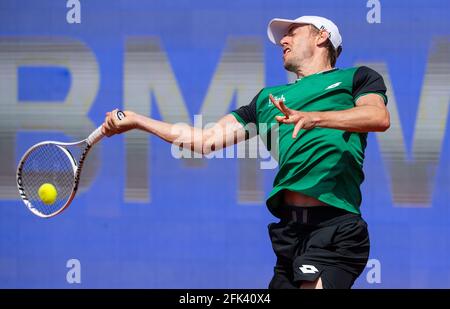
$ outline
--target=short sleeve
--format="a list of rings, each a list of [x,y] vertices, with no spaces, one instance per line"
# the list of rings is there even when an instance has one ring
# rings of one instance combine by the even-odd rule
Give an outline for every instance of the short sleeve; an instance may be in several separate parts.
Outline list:
[[[379,94],[383,99],[386,105],[388,101],[386,94],[386,87],[383,78],[379,73],[374,70],[370,68],[365,66],[360,66],[357,70],[354,75],[353,80],[353,88],[352,92],[355,103],[358,98],[365,94],[374,93]]]
[[[253,98],[253,100],[247,105],[241,106],[241,107],[231,112],[231,113],[244,127],[248,124],[252,123],[257,124],[257,101],[261,91]]]

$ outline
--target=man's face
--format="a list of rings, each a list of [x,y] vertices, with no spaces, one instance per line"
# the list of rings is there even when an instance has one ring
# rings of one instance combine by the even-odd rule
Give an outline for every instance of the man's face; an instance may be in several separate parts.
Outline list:
[[[313,55],[316,44],[315,43],[315,38],[312,33],[309,25],[305,25],[293,24],[288,30],[285,36],[280,40],[283,50],[283,56],[284,66],[286,70],[296,73],[298,67],[304,60],[309,58]]]

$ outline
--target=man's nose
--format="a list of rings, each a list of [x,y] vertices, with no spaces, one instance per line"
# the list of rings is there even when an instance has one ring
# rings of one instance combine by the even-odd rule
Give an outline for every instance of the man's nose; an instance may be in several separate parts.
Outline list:
[[[286,35],[284,35],[280,40],[280,42],[279,42],[281,46],[283,46],[287,44],[288,44],[288,38],[290,38]]]

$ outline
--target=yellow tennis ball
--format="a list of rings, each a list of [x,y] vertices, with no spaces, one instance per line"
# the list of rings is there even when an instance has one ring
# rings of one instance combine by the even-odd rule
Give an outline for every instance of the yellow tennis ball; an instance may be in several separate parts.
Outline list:
[[[53,185],[49,183],[45,183],[40,186],[38,190],[38,194],[41,200],[44,204],[49,205],[53,204],[56,200],[57,196],[57,191],[54,185]]]

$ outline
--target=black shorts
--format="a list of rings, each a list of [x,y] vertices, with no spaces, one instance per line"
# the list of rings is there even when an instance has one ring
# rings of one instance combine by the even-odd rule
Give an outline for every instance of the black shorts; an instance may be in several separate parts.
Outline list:
[[[277,257],[277,261],[274,271],[274,275],[269,285],[269,289],[280,289],[299,288],[302,281],[315,281],[320,277],[324,288],[351,288],[354,282],[364,269],[368,259],[370,246],[367,225],[360,215],[352,213],[330,206],[303,207],[289,206],[283,206],[283,212],[279,223],[273,223],[269,225],[269,233],[274,251]]]

